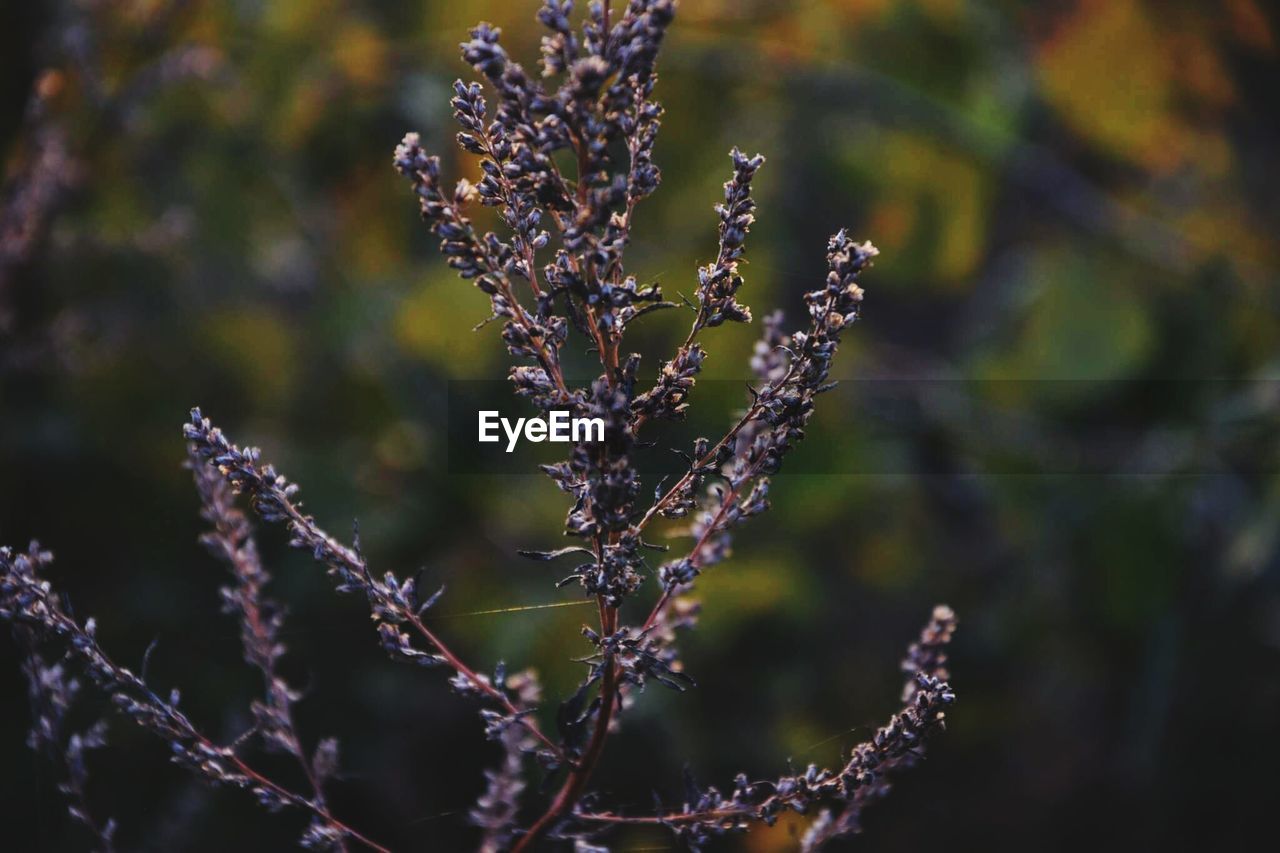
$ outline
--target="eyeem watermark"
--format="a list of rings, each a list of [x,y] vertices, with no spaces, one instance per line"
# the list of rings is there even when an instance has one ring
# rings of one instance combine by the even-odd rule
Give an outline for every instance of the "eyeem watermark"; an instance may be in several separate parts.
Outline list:
[[[495,410],[479,410],[478,415],[478,441],[482,443],[496,443],[502,441],[498,431],[500,427],[507,440],[506,453],[512,453],[520,439],[535,443],[546,441],[559,443],[578,442],[598,442],[604,440],[604,422],[602,418],[570,418],[569,413],[563,410],[550,412],[547,420],[536,418],[518,418],[513,422],[503,417]]]
[[[787,456],[782,475],[941,476],[948,478],[1064,476],[1112,478],[1175,477],[1248,473],[1269,476],[1280,474],[1280,457],[1265,451],[1280,409],[1280,379],[1103,380],[978,379],[923,378],[844,380],[823,398],[825,409],[858,412],[856,423],[816,418],[807,428],[809,437]],[[421,452],[435,454],[434,463],[455,475],[540,475],[538,466],[563,462],[575,438],[573,418],[588,413],[567,404],[559,414],[527,408],[527,401],[513,399],[510,380],[449,380],[445,398],[431,397],[424,415],[432,420]],[[752,401],[744,380],[700,379],[697,389],[700,402],[685,420],[651,422],[627,454],[650,486],[667,477],[667,486],[689,472],[686,454],[700,436],[717,438]],[[1209,423],[1186,421],[1179,404],[1191,398],[1225,411],[1239,409],[1239,429],[1221,430]],[[579,423],[576,436],[596,448],[613,437],[597,423]],[[926,444],[944,428],[946,447]],[[1073,419],[1088,414],[1087,427]]]

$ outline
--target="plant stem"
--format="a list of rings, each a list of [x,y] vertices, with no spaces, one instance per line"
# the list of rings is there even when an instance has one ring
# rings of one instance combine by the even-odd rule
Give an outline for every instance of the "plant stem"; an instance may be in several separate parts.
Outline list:
[[[501,691],[467,665],[412,611],[401,611],[403,618],[412,625],[442,658],[482,694],[494,700],[523,727],[561,759],[565,758],[562,749],[542,733],[536,722],[530,719],[526,713],[528,709],[520,709]],[[291,523],[307,531],[312,538],[325,541],[330,550],[351,570],[368,577],[370,572],[363,559],[354,551],[331,537],[316,525],[312,519],[301,512],[292,502],[287,502],[285,508]]]
[[[606,666],[600,689],[600,707],[590,742],[581,760],[571,770],[568,777],[548,809],[530,828],[515,846],[512,853],[522,853],[530,848],[567,812],[572,809],[582,795],[603,752],[614,710],[617,703],[619,686],[616,663],[610,658]],[[617,628],[617,609],[605,605],[601,602],[601,625],[606,634],[612,634]]]
[[[697,460],[687,473],[681,477],[679,481],[651,506],[645,514],[633,527],[636,532],[642,530],[690,480],[694,475],[694,469],[703,467],[713,459],[720,448],[736,438],[739,432],[758,416],[763,407],[762,399],[757,399],[742,417],[701,459]],[[776,389],[785,386],[794,371],[794,364],[783,379],[771,386]]]

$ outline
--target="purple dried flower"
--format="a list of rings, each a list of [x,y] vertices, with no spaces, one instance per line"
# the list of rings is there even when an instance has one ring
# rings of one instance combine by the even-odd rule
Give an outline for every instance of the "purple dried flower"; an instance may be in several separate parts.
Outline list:
[[[713,787],[701,788],[690,777],[686,781],[687,794],[681,810],[650,816],[630,816],[609,812],[578,811],[573,818],[586,831],[593,826],[634,823],[655,823],[667,826],[693,849],[699,849],[717,835],[744,830],[752,820],[772,825],[785,810],[807,815],[815,805],[826,805],[806,833],[801,849],[814,851],[830,840],[860,831],[860,816],[866,805],[890,791],[891,775],[920,761],[927,738],[944,728],[946,709],[956,700],[935,657],[919,657],[918,649],[928,646],[938,653],[950,638],[956,620],[949,607],[940,606],[903,663],[908,672],[906,705],[868,740],[854,747],[846,764],[836,772],[810,765],[801,773],[782,776],[775,780],[753,782],[740,773],[728,795]]]
[[[383,648],[395,659],[426,666],[447,666],[454,670],[453,686],[461,692],[499,705],[503,721],[518,722],[554,753],[559,749],[542,735],[528,715],[531,709],[520,704],[521,699],[467,666],[423,623],[422,615],[437,602],[441,593],[421,596],[414,577],[402,581],[389,571],[378,579],[370,571],[357,545],[348,548],[319,528],[311,516],[303,514],[296,498],[298,489],[269,465],[261,466],[257,448],[240,449],[195,408],[183,430],[195,457],[213,468],[229,483],[234,491],[245,495],[264,521],[285,523],[293,547],[308,551],[336,582],[338,592],[361,593],[366,597]],[[412,629],[428,648],[417,648],[412,637],[402,626]]]
[[[113,818],[100,823],[92,814],[86,791],[89,775],[86,760],[86,753],[106,746],[107,721],[101,718],[83,731],[70,731],[67,718],[81,691],[81,685],[62,662],[50,664],[36,649],[37,642],[33,630],[15,626],[15,636],[28,651],[22,669],[27,678],[32,717],[28,745],[32,750],[42,753],[61,769],[58,790],[64,797],[69,815],[92,835],[97,852],[110,853],[114,850],[113,837],[117,827]]]
[[[202,505],[201,515],[212,528],[200,537],[201,543],[231,570],[235,585],[220,588],[224,612],[238,617],[244,660],[262,673],[265,698],[250,705],[256,732],[268,749],[292,755],[307,778],[315,805],[328,810],[322,786],[337,770],[337,741],[327,738],[318,745],[314,757],[307,756],[294,724],[292,709],[300,694],[278,673],[277,662],[286,649],[278,637],[284,621],[284,609],[262,592],[271,577],[262,566],[250,522],[235,505],[231,487],[216,469],[207,465],[190,448],[188,462]],[[342,831],[320,817],[314,818],[303,846],[346,851]]]
[[[478,853],[499,853],[509,848],[519,809],[519,798],[526,786],[524,779],[523,755],[533,746],[525,731],[515,726],[505,729],[500,738],[503,749],[502,761],[498,768],[485,771],[486,788],[469,814],[472,823],[482,828],[484,833]]]
[[[256,771],[237,754],[235,746],[218,746],[200,732],[179,708],[179,694],[175,689],[164,699],[138,675],[112,661],[97,643],[93,619],[81,624],[69,616],[40,572],[53,558],[34,542],[26,553],[16,553],[8,547],[0,547],[0,616],[29,632],[35,641],[63,645],[68,657],[111,700],[116,709],[138,725],[165,740],[170,746],[171,760],[212,784],[249,790],[263,806],[274,810],[288,806],[305,810],[333,831],[375,850],[386,850],[336,819],[322,803],[284,788]]]
[[[547,811],[516,841],[515,850],[526,850],[576,809],[619,710],[650,679],[681,689],[693,682],[681,668],[674,646],[676,628],[692,625],[695,610],[684,598],[700,572],[730,556],[732,528],[769,509],[769,478],[802,437],[817,396],[828,388],[827,378],[843,330],[857,319],[863,294],[857,279],[877,252],[839,232],[828,243],[828,275],[823,286],[805,295],[809,325],[789,335],[782,332],[781,314],[769,315],[751,363],[760,383],[746,412],[721,440],[697,440],[683,475],[643,510],[637,505],[643,488],[631,458],[645,423],[682,418],[707,353],[697,339],[703,328],[752,319],[738,299],[745,239],[756,217],[751,185],[765,158],[732,150],[733,175],[725,185],[716,260],[699,269],[691,331],[647,392],[635,389],[640,356],[622,353],[622,335],[630,321],[663,303],[657,286],[641,286],[623,267],[637,204],[657,188],[661,175],[651,159],[662,111],[653,99],[655,58],[676,7],[670,0],[631,0],[615,20],[608,2],[589,3],[580,38],[572,30],[570,1],[544,0],[537,19],[549,30],[542,43],[542,78],[559,82],[554,93],[531,81],[500,45],[498,30],[482,23],[463,46],[464,58],[495,87],[500,105],[490,123],[479,86],[458,82],[454,102],[462,147],[482,157],[481,201],[502,208],[510,245],[489,234],[480,242],[439,195],[437,162],[421,154],[413,135],[397,150],[396,164],[415,186],[429,225],[446,240],[441,249],[466,277],[481,278],[504,325],[503,339],[512,355],[533,363],[515,365],[510,375],[517,394],[546,410],[560,405],[605,422],[604,442],[577,442],[566,460],[542,468],[571,499],[564,532],[583,540],[583,547],[525,553],[540,560],[579,552],[588,556],[560,582],[576,582],[600,604],[600,627],[583,629],[593,648],[587,677],[560,712],[561,750],[573,766]],[[747,784],[726,802],[712,788],[685,809],[711,813],[731,806],[730,827],[750,817],[771,820],[782,807],[799,809],[834,786],[843,791],[845,774],[813,770],[764,788]],[[661,593],[645,622],[634,628],[620,623],[619,607],[639,591],[646,572],[644,529],[656,517],[691,517],[692,548],[657,567]],[[859,761],[863,778],[884,750],[925,734],[935,707],[951,700],[941,682],[910,680],[907,699],[913,702]],[[599,355],[602,374],[581,389],[568,387],[555,359],[571,323]],[[950,631],[942,624],[910,655],[913,676],[939,670]],[[537,253],[551,243],[550,233],[535,231],[546,217],[561,243],[537,280]],[[696,845],[718,824],[682,819],[681,832]],[[576,175],[562,175],[549,154],[567,146],[576,157]],[[528,281],[535,308],[523,309],[515,279]],[[485,263],[459,263],[482,245],[493,247]],[[383,627],[392,649],[404,643],[402,631]],[[826,832],[838,834],[851,823],[843,812]],[[617,164],[618,140],[624,140],[628,163]]]
[[[79,685],[66,667],[73,665],[124,714],[169,743],[174,760],[209,782],[249,790],[266,809],[300,808],[312,818],[299,843],[310,849],[343,850],[349,842],[384,849],[332,816],[322,789],[338,768],[338,743],[330,737],[305,750],[291,714],[300,694],[279,674],[283,609],[264,594],[268,582],[240,496],[264,522],[284,525],[291,546],[311,553],[341,592],[364,596],[380,646],[395,660],[445,670],[453,690],[476,701],[484,732],[503,752],[469,818],[483,831],[482,851],[526,851],[549,837],[575,840],[576,850],[598,851],[597,837],[615,824],[667,825],[692,848],[757,821],[772,825],[783,813],[818,814],[801,841],[806,851],[858,830],[863,808],[888,792],[892,774],[917,762],[954,701],[945,664],[956,616],[941,606],[904,659],[903,708],[836,769],[815,766],[758,782],[740,774],[724,792],[688,779],[681,807],[638,816],[604,811],[589,789],[595,768],[622,714],[651,681],[682,692],[696,684],[678,656],[677,633],[695,624],[700,606],[688,596],[701,572],[731,557],[733,529],[769,509],[770,477],[803,437],[844,332],[859,316],[863,294],[859,278],[878,252],[840,231],[828,241],[826,279],[804,296],[808,322],[788,335],[779,312],[767,316],[750,364],[758,381],[746,410],[720,439],[699,438],[685,455],[686,469],[672,485],[643,483],[633,458],[646,424],[683,417],[707,354],[698,335],[727,321],[751,322],[751,313],[738,299],[746,237],[756,218],[752,183],[765,158],[731,151],[733,172],[720,203],[717,257],[698,271],[690,331],[647,391],[636,388],[642,356],[623,350],[623,334],[639,317],[666,306],[659,287],[628,274],[624,263],[638,204],[658,187],[661,175],[652,158],[663,109],[653,99],[656,57],[677,5],[671,0],[632,0],[616,11],[607,0],[591,1],[576,31],[571,0],[543,0],[537,18],[546,28],[538,81],[509,56],[495,27],[480,23],[462,46],[463,57],[487,83],[456,81],[452,101],[459,147],[479,158],[480,178],[443,189],[439,160],[423,151],[418,135],[407,134],[393,155],[448,263],[486,295],[509,355],[512,389],[539,409],[601,419],[603,439],[575,441],[567,459],[542,469],[570,497],[564,530],[577,544],[555,550],[521,552],[536,560],[579,559],[561,582],[577,584],[599,609],[599,626],[584,626],[586,674],[557,712],[554,738],[536,722],[541,690],[531,670],[509,676],[502,662],[491,673],[466,665],[427,623],[426,615],[443,593],[421,590],[419,580],[371,570],[355,534],[349,546],[330,535],[303,511],[297,489],[253,448],[236,446],[196,408],[183,430],[209,530],[201,540],[231,570],[232,582],[222,589],[223,608],[238,619],[245,660],[263,675],[264,695],[252,704],[254,730],[267,748],[292,755],[310,782],[311,794],[298,794],[260,774],[240,752],[248,736],[223,747],[203,736],[180,709],[177,690],[161,698],[144,679],[110,660],[94,639],[94,623],[72,620],[39,571],[51,557],[34,545],[25,555],[0,548],[0,613],[31,646],[29,673],[36,716],[33,741],[67,764],[72,812],[108,848],[112,825],[96,825],[83,802],[84,751],[102,744],[101,728],[64,736],[62,722]],[[645,529],[657,518],[689,518],[690,548],[651,568]],[[536,820],[522,827],[519,812],[529,754],[560,786]],[[560,362],[572,328],[599,357],[600,374],[576,388],[565,380]],[[656,598],[643,623],[624,624],[621,607],[656,577]],[[465,210],[476,201],[498,211],[505,234],[478,233]],[[66,660],[51,666],[34,653],[36,643],[61,646]]]

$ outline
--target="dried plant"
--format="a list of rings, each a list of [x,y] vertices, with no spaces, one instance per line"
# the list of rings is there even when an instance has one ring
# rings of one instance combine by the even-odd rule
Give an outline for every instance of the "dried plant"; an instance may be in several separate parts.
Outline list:
[[[521,552],[534,560],[578,559],[563,583],[576,583],[598,606],[599,624],[584,628],[586,675],[555,716],[554,734],[539,723],[540,686],[533,672],[482,671],[467,665],[430,626],[429,611],[442,594],[419,589],[419,580],[371,570],[356,535],[348,546],[328,534],[301,508],[297,487],[261,459],[257,448],[236,446],[197,409],[184,429],[209,530],[203,541],[231,570],[234,582],[223,590],[224,607],[240,621],[245,660],[264,676],[264,698],[253,705],[254,729],[228,746],[213,743],[180,710],[177,692],[163,699],[138,675],[112,662],[94,640],[94,624],[74,621],[40,573],[50,556],[34,545],[27,553],[0,550],[0,611],[34,644],[55,643],[128,717],[171,743],[175,760],[211,782],[251,790],[267,808],[298,808],[312,817],[303,846],[338,850],[350,843],[385,849],[333,816],[322,792],[337,763],[337,742],[327,738],[308,752],[295,728],[291,709],[299,694],[277,673],[281,611],[263,592],[267,579],[237,494],[266,522],[284,525],[293,546],[311,553],[340,591],[365,597],[382,647],[396,660],[447,670],[452,688],[476,702],[487,736],[502,747],[502,759],[469,817],[483,831],[482,851],[521,850],[571,839],[579,850],[600,850],[603,836],[620,824],[662,824],[696,850],[711,838],[792,812],[815,815],[800,843],[805,851],[859,830],[863,807],[887,793],[893,774],[919,761],[927,738],[940,729],[954,696],[947,682],[946,649],[956,623],[951,609],[939,606],[902,664],[907,676],[902,709],[834,770],[814,766],[765,781],[738,775],[727,793],[687,781],[683,803],[644,815],[608,810],[590,790],[595,769],[624,709],[650,681],[681,691],[695,684],[678,657],[677,632],[694,624],[699,607],[690,596],[699,574],[729,557],[733,528],[768,509],[769,478],[802,437],[845,330],[858,319],[863,293],[858,279],[878,252],[841,231],[827,242],[827,278],[805,296],[808,319],[797,331],[785,334],[780,313],[768,316],[751,364],[757,380],[746,409],[721,439],[697,439],[683,474],[647,501],[633,457],[647,424],[683,418],[706,354],[700,341],[707,329],[752,318],[739,298],[744,282],[740,265],[754,213],[751,185],[765,158],[732,151],[715,260],[699,269],[688,335],[648,388],[642,388],[639,355],[623,353],[622,339],[629,324],[655,308],[670,307],[658,287],[626,274],[623,263],[637,205],[661,183],[651,156],[662,112],[653,98],[657,52],[676,9],[673,0],[633,0],[615,18],[608,2],[592,3],[579,30],[571,26],[572,0],[545,0],[537,17],[549,30],[542,44],[541,78],[560,81],[552,90],[509,58],[494,27],[481,23],[462,46],[463,56],[497,93],[491,108],[479,83],[454,84],[459,146],[479,158],[483,178],[444,189],[439,161],[410,133],[395,151],[394,166],[407,178],[448,262],[487,295],[514,364],[509,374],[516,393],[540,409],[604,420],[604,440],[575,443],[567,460],[543,469],[571,499],[564,530],[580,544],[559,550]],[[248,737],[298,760],[310,790],[300,794],[269,779],[249,765]],[[689,518],[689,549],[651,568],[645,530],[658,519]],[[600,375],[584,388],[566,382],[561,356],[572,328],[583,334],[600,360]],[[70,701],[62,664],[50,667],[33,654],[30,673],[37,707],[60,707]],[[98,830],[82,800],[83,750],[102,741],[97,729],[67,758],[72,812],[108,847],[111,826]],[[478,233],[466,211],[473,202],[497,208],[509,234]],[[521,804],[534,763],[558,788],[541,807]],[[653,578],[657,588],[643,621],[624,623],[621,608]],[[32,740],[62,751],[60,738],[39,734]],[[58,729],[47,713],[39,713],[37,731]],[[577,164],[571,176],[562,172],[556,153]]]
[[[86,788],[88,777],[86,752],[106,746],[107,721],[100,718],[84,731],[71,731],[68,717],[80,694],[81,683],[68,673],[68,667],[61,662],[51,664],[43,658],[29,629],[16,627],[15,635],[28,654],[23,669],[27,682],[33,721],[27,743],[36,752],[43,753],[59,770],[58,789],[65,799],[69,815],[92,835],[96,850],[106,853],[113,852],[114,820],[99,822],[91,813]],[[31,556],[39,559],[38,551]]]

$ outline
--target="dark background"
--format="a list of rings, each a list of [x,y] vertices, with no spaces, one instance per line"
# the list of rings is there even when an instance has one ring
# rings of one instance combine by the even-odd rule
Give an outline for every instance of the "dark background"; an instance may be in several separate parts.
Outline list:
[[[1279,17],[1262,2],[864,0],[685,0],[661,61],[663,189],[640,210],[630,271],[687,294],[714,251],[716,202],[732,144],[766,153],[742,299],[760,316],[778,306],[799,318],[801,293],[822,278],[826,235],[843,225],[880,246],[861,325],[846,336],[836,375],[858,383],[825,399],[796,470],[777,478],[773,511],[739,534],[735,558],[700,582],[706,617],[683,649],[700,687],[684,696],[650,688],[610,744],[597,781],[612,803],[644,808],[654,791],[677,801],[683,764],[724,787],[739,769],[761,777],[812,761],[832,764],[895,709],[899,654],[940,600],[961,614],[951,670],[960,701],[926,762],[870,813],[851,849],[1237,849],[1273,828],[1280,708],[1279,254]],[[389,157],[405,130],[419,129],[451,175],[477,172],[453,152],[447,101],[466,27],[483,17],[503,25],[511,50],[532,69],[540,34],[529,2],[136,2],[0,6],[0,132],[10,189],[39,175],[50,202],[30,217],[35,237],[0,266],[0,542],[40,540],[59,555],[52,577],[120,661],[134,666],[156,638],[148,676],[159,687],[180,686],[193,720],[225,741],[242,733],[258,682],[240,661],[235,623],[216,608],[223,569],[203,552],[179,427],[194,403],[301,483],[309,511],[339,535],[358,517],[371,565],[449,585],[436,624],[477,665],[537,666],[554,699],[579,678],[587,607],[469,616],[475,611],[577,600],[575,588],[553,589],[562,567],[519,560],[516,549],[556,547],[565,502],[549,481],[522,470],[479,476],[448,466],[447,380],[497,379],[506,369],[495,326],[472,334],[486,303],[442,264]],[[345,774],[332,793],[337,814],[397,849],[466,850],[476,839],[463,818],[495,757],[468,702],[452,696],[437,673],[392,664],[378,648],[361,601],[334,595],[325,576],[275,530],[259,532],[279,596],[289,602],[287,671],[308,692],[297,713],[306,738],[340,737]],[[97,813],[117,817],[124,850],[287,849],[304,822],[298,815],[265,816],[241,793],[205,790],[166,762],[164,746],[118,718],[91,766]],[[10,850],[86,850],[88,839],[66,821],[47,766],[23,746],[29,715],[13,645],[0,645],[0,844]],[[707,376],[728,384],[745,378],[755,327],[710,330]],[[687,320],[671,312],[646,319],[631,340],[651,372],[683,335]],[[726,842],[724,849],[791,850],[798,820]],[[708,432],[729,424],[735,402],[713,392],[695,399]],[[665,833],[618,834],[619,850],[669,849]],[[590,356],[578,353],[570,373],[590,376]],[[34,168],[41,154],[66,150],[52,168]]]

